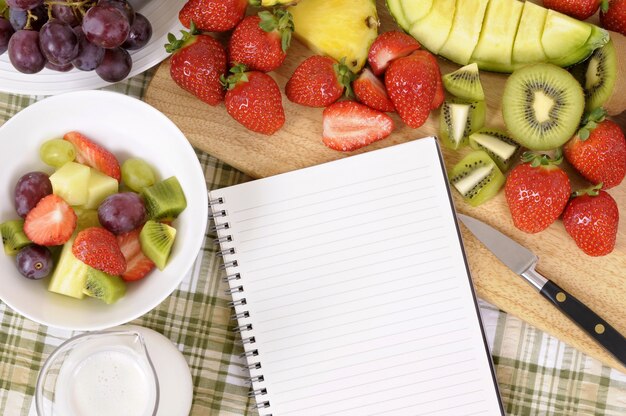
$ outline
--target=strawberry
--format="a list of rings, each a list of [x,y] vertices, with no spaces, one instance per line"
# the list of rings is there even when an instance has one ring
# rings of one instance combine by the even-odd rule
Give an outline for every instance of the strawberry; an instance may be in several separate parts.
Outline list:
[[[285,91],[287,98],[294,103],[312,107],[325,107],[337,101],[348,88],[346,94],[350,95],[349,85],[354,76],[350,69],[345,65],[343,59],[341,63],[329,57],[315,55],[308,58],[301,63],[296,69],[286,84]]]
[[[229,49],[231,63],[242,63],[250,70],[255,70],[265,72],[273,71],[282,65],[286,57],[286,52],[289,47],[292,33],[294,29],[292,17],[290,13],[284,9],[276,9],[273,13],[268,11],[259,12],[257,16],[248,16],[236,27],[230,40]]]
[[[142,279],[144,277],[155,268],[155,263],[143,254],[139,240],[141,227],[132,231],[117,236],[117,242],[126,262],[126,269],[120,276],[126,281],[133,281]]]
[[[429,53],[426,51],[418,51],[413,53],[416,55],[420,55],[427,58],[430,61],[433,68],[436,73],[437,83],[435,95],[431,104],[431,109],[433,110],[439,108],[442,104],[445,98],[445,92],[441,76],[440,68],[436,58],[433,54]]]
[[[179,13],[179,20],[186,28],[190,28],[192,21],[199,30],[213,32],[221,32],[233,29],[244,17],[249,0],[188,0]]]
[[[567,160],[588,180],[594,184],[603,183],[605,190],[620,184],[626,175],[626,139],[619,125],[612,121],[605,119],[606,112],[602,109],[596,109],[586,116],[583,122],[583,127],[564,147],[564,154]]]
[[[72,252],[76,258],[91,267],[111,275],[120,275],[126,271],[126,261],[114,235],[106,229],[99,227],[90,227],[79,232],[74,241],[72,248]]]
[[[585,20],[595,14],[595,13],[603,2],[607,0],[543,0],[544,7],[551,9],[570,16],[580,20]]]
[[[390,62],[398,58],[406,56],[420,48],[420,44],[412,37],[404,33],[397,31],[381,33],[375,40],[370,48],[368,55],[368,61],[374,74],[378,76],[385,72]]]
[[[394,130],[394,124],[392,119],[384,113],[370,108],[364,105],[351,101],[343,101],[332,104],[323,111],[323,143],[328,147],[332,149],[346,152],[355,150],[387,137]]]
[[[573,197],[567,205],[563,214],[563,223],[567,232],[574,240],[577,246],[589,256],[602,256],[610,253],[614,250],[618,229],[619,213],[616,201],[606,192],[600,189],[601,185],[596,187],[574,193]]]
[[[209,104],[214,106],[219,104],[224,98],[224,90],[219,78],[226,73],[227,67],[226,53],[222,45],[215,39],[207,35],[200,35],[193,24],[190,32],[181,31],[183,35],[181,39],[177,39],[173,34],[168,34],[168,39],[170,43],[166,45],[166,51],[172,54],[170,65],[170,75],[177,85]]]
[[[602,27],[608,30],[621,33],[621,34],[626,36],[626,0],[610,0],[608,3],[608,8],[605,9],[604,4],[600,13],[600,22]]]
[[[76,227],[77,221],[77,217],[73,209],[63,199],[56,195],[51,194],[41,199],[35,207],[29,211],[26,217],[23,228],[25,234],[33,243],[44,246],[52,246],[64,244],[70,239]]]
[[[121,171],[119,163],[114,155],[79,132],[73,131],[65,134],[63,139],[73,144],[76,151],[76,160],[80,163],[87,165],[115,179],[119,182],[121,181]]]
[[[551,159],[546,155],[537,155],[531,152],[524,153],[522,160],[526,162],[515,167],[509,174],[505,186],[505,197],[515,226],[519,229],[528,233],[536,233],[547,228],[560,216],[568,201],[571,191],[571,187],[567,174],[557,166],[562,160],[562,156],[558,150],[556,159]]]
[[[285,121],[285,116],[280,89],[274,79],[265,73],[257,71],[247,71],[244,65],[237,65],[229,70],[232,74],[227,78],[222,76],[222,82],[227,88],[225,102],[227,113],[249,130],[268,135],[273,134],[281,128]]]
[[[429,116],[437,90],[437,81],[438,75],[429,57],[429,53],[424,51],[420,54],[414,54],[394,60],[389,66],[385,75],[385,85],[390,98],[400,117],[409,127],[417,128],[423,125]]]
[[[388,96],[384,84],[367,68],[362,71],[360,76],[352,83],[352,89],[357,99],[364,104],[373,109],[385,112],[392,112],[396,110]]]

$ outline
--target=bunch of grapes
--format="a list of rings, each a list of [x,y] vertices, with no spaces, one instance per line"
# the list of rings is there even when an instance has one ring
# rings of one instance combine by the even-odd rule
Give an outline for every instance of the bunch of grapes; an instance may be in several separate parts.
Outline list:
[[[132,60],[128,51],[143,48],[152,37],[152,27],[147,18],[134,10],[127,0],[0,0],[0,54],[7,52],[12,65],[20,72],[28,74],[37,73],[45,67],[56,71],[65,72],[75,68],[85,71],[95,71],[104,81],[115,82],[123,80],[131,72]]]

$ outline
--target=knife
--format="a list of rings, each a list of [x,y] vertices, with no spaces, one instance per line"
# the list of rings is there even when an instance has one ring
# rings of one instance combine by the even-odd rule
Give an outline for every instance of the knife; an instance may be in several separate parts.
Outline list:
[[[457,216],[465,225],[498,259],[514,272],[522,277],[536,289],[542,295],[594,339],[620,362],[626,366],[626,339],[622,335],[603,319],[589,308],[569,293],[536,271],[535,267],[539,258],[532,252],[499,231],[477,219],[459,213]]]

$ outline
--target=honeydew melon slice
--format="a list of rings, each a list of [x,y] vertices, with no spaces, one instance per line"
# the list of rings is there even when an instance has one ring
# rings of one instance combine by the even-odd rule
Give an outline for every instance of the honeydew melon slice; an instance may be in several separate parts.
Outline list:
[[[576,19],[552,10],[548,10],[541,41],[546,56],[551,60],[567,56],[584,47],[591,34],[591,26]]]
[[[401,7],[401,11],[409,25],[409,26],[423,18],[431,11],[433,4],[433,0],[400,0]]]
[[[477,45],[472,54],[472,61],[479,63],[481,68],[493,71],[507,70],[511,67],[514,41],[516,36],[517,30],[524,5],[520,1],[502,0],[491,0],[488,6],[479,40]]]
[[[542,62],[547,60],[541,41],[548,10],[526,0],[524,4],[517,32],[513,46],[512,60],[514,64],[524,64],[534,62]]]
[[[395,20],[399,27],[406,31],[410,30],[410,23],[407,19],[404,13],[402,6],[402,0],[387,0],[386,3],[391,15]]]
[[[452,27],[449,35],[439,53],[455,62],[464,65],[468,64],[479,38],[489,0],[457,0],[455,14]]]
[[[455,0],[434,0],[431,9],[427,15],[413,24],[410,29],[410,34],[414,37],[427,49],[433,53],[438,54],[447,39],[452,27],[455,11]]]

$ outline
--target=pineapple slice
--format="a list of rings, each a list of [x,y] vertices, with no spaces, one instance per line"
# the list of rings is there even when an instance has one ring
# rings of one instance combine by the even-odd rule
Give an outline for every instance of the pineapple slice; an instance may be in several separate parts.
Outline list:
[[[300,0],[297,5],[287,8],[293,16],[295,30],[294,35],[317,54],[327,55],[339,61],[344,58],[348,67],[354,72],[358,72],[365,64],[370,46],[377,36],[379,23],[375,0],[362,0],[358,1],[350,0]]]

